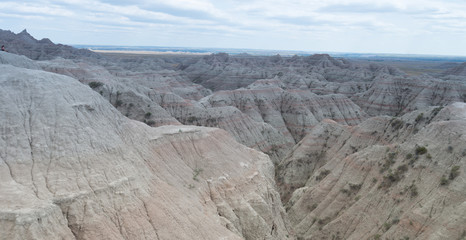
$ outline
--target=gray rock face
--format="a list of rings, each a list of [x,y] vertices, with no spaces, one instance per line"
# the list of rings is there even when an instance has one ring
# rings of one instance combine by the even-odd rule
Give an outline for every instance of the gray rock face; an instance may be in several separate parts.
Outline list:
[[[309,130],[325,118],[331,118],[339,122],[346,124],[353,125],[358,123],[366,117],[365,113],[349,99],[342,95],[331,95],[319,96],[308,91],[301,91],[296,89],[284,90],[264,80],[265,81],[258,81],[245,89],[239,89],[231,91],[220,91],[201,100],[201,104],[208,107],[234,106],[253,119],[257,121],[262,121],[267,123],[280,130],[287,141],[294,143],[300,141]]]
[[[2,148],[0,155],[0,239],[218,239],[286,239],[289,234],[280,197],[274,189],[273,165],[267,156],[237,143],[224,130],[189,126],[170,126],[154,128],[126,118],[105,99],[88,87],[71,78],[60,75],[1,64],[0,69],[0,113],[0,144]]]
[[[414,111],[400,118],[380,117],[371,118],[355,127],[343,126],[331,121],[323,122],[301,141],[278,167],[278,180],[290,219],[298,238],[327,239],[329,235],[342,239],[400,238],[419,239],[457,239],[463,237],[466,224],[465,193],[466,182],[463,172],[466,167],[464,159],[466,103],[455,103],[443,108],[432,108],[422,111]]]
[[[0,51],[0,64],[12,65],[12,66],[30,69],[34,69],[38,70],[42,68],[36,62],[29,59],[23,56],[20,56],[6,52],[2,51]]]
[[[50,50],[34,56],[43,44],[58,47],[47,40],[36,41],[26,32],[17,35],[3,30],[0,34],[0,41],[20,41],[35,59],[51,59],[38,62],[10,53],[0,52],[0,163],[0,239],[295,239],[370,239],[374,238],[415,239],[457,239],[464,237],[466,186],[464,174],[466,107],[465,79],[459,68],[437,78],[426,75],[411,77],[396,69],[381,65],[361,65],[322,54],[305,57],[255,57],[248,55],[230,56],[226,54],[187,58],[171,57],[108,56],[104,58],[82,58],[72,50],[55,58]]]
[[[447,70],[440,75],[445,76],[452,76],[450,75],[456,76],[460,76],[465,77],[466,75],[466,63],[463,63],[460,65]]]
[[[25,30],[17,34],[10,31],[0,29],[0,45],[5,45],[7,51],[11,53],[23,55],[31,59],[36,60],[47,60],[52,59],[57,57],[68,58],[80,58],[84,57],[93,58],[100,58],[100,55],[95,53],[88,50],[81,49],[77,49],[70,46],[59,44],[55,44],[48,39],[37,40],[33,37]]]
[[[375,79],[366,92],[355,94],[352,98],[364,111],[373,116],[385,114],[388,115],[399,115],[407,112],[432,106],[441,106],[466,99],[466,85],[461,81],[447,81],[433,78],[428,76],[416,77],[394,77],[387,75],[381,75]]]
[[[385,66],[373,65],[366,67],[356,65],[344,59],[336,59],[326,54],[318,54],[306,57],[300,57],[298,56],[283,58],[279,55],[270,57],[233,56],[223,53],[207,56],[192,64],[182,69],[192,81],[200,84],[214,91],[223,90],[231,90],[247,86],[257,80],[262,79],[272,78],[276,76],[285,77],[292,75],[299,74],[300,78],[313,78],[317,73],[320,77],[329,81],[343,82],[352,81],[369,81],[379,74],[383,72],[395,75],[403,74],[399,70]]]

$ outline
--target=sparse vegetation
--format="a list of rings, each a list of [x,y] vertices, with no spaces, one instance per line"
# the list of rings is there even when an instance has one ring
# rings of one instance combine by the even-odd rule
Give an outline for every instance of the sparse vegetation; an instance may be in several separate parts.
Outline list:
[[[193,170],[193,175],[192,179],[196,181],[199,181],[198,177],[201,172],[203,172],[203,169],[201,168],[197,168]]]
[[[418,146],[415,150],[416,155],[422,155],[426,153],[427,153],[427,148],[423,146]]]
[[[421,113],[416,117],[415,121],[416,123],[420,122],[423,118],[423,113]]]
[[[449,176],[449,180],[453,180],[458,176],[460,172],[459,173],[460,166],[453,166],[451,169]]]
[[[186,121],[188,122],[186,123],[193,123],[198,120],[198,118],[194,116],[189,116],[191,117],[188,117]]]
[[[432,110],[432,118],[436,116],[443,108],[444,107],[438,107]]]
[[[391,161],[393,161],[397,155],[397,153],[395,152],[392,152],[388,153],[388,159]]]
[[[315,177],[316,181],[319,181],[326,177],[331,171],[326,169],[325,169],[321,171],[318,176]]]
[[[401,119],[395,118],[393,118],[390,123],[393,130],[398,130],[403,127],[404,123]]]
[[[443,174],[440,180],[440,185],[447,185],[449,182],[450,181],[446,178],[445,174],[444,176]]]
[[[399,223],[399,219],[397,218],[394,219],[390,222],[385,222],[383,226],[384,230],[384,231],[388,231],[392,226],[397,224]]]
[[[355,191],[361,190],[359,189],[362,187],[362,183],[358,184],[355,184],[349,183],[350,190]]]
[[[384,231],[387,231],[391,228],[392,224],[388,222],[385,222],[383,226],[384,227]]]
[[[393,172],[390,168],[387,175],[385,175],[383,180],[381,184],[380,183],[380,187],[384,187],[386,188],[391,187],[392,184],[397,182],[403,178],[403,174],[408,170],[408,166],[405,164],[398,166],[398,168]]]
[[[318,205],[319,204],[315,203],[310,206],[308,208],[309,211],[312,211],[317,208]]]
[[[144,121],[147,125],[151,126],[155,125],[156,122],[154,120],[150,120],[148,121]]]
[[[94,81],[93,81],[88,84],[92,89],[94,89],[100,87],[104,85],[102,82]]]
[[[353,194],[354,194],[359,191],[362,186],[362,183],[358,184],[349,183],[349,189],[343,188],[340,190],[341,192],[347,194],[349,196]]]
[[[147,119],[151,117],[152,113],[150,112],[146,112],[144,116],[144,118],[146,118]]]
[[[417,187],[414,183],[414,181],[408,188],[410,194],[410,198],[411,196],[412,198],[418,196],[418,191]]]
[[[317,222],[319,225],[325,225],[330,222],[331,218],[330,220],[330,217],[326,217],[322,219],[318,219]]]
[[[395,152],[389,152],[380,170],[381,174],[382,173],[389,169],[395,162],[395,157],[396,159],[397,153]]]
[[[116,100],[115,105],[115,107],[119,107],[123,105],[123,101],[121,100]]]
[[[450,146],[448,146],[446,151],[449,153],[452,153],[453,152],[453,148],[450,144]]]

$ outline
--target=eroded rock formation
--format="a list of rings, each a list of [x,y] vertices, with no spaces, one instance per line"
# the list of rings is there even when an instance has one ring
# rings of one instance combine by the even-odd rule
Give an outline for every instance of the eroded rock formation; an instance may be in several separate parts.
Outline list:
[[[465,157],[466,103],[455,103],[444,108],[433,107],[423,111],[414,111],[399,118],[383,117],[373,117],[354,127],[340,125],[332,121],[324,121],[300,142],[278,167],[277,181],[280,185],[283,200],[288,211],[288,216],[299,239],[371,239],[375,238],[444,239],[456,239],[464,237],[466,223],[464,202],[466,182],[463,172],[466,167]]]
[[[259,56],[218,54],[202,57],[166,57],[115,55],[100,56],[79,52],[71,47],[56,45],[47,40],[38,41],[25,32],[17,34],[1,31],[0,41],[21,42],[19,46],[29,51],[19,53],[40,61],[35,61],[10,53],[0,52],[0,113],[0,235],[0,239],[323,239],[460,239],[465,237],[465,161],[466,91],[462,64],[438,76],[409,76],[395,68],[377,64],[360,64],[322,54],[303,57]]]
[[[1,132],[0,143],[2,147],[0,154],[0,239],[223,239],[285,239],[290,236],[279,194],[274,187],[274,168],[267,155],[238,144],[224,130],[189,126],[170,126],[154,128],[125,117],[100,95],[74,79],[60,75],[1,64],[0,71]]]
[[[17,34],[7,30],[0,30],[0,45],[5,45],[8,52],[18,54],[24,55],[31,59],[36,60],[45,60],[52,59],[57,57],[70,58],[74,59],[79,58],[99,58],[100,56],[92,51],[74,48],[70,46],[59,44],[54,44],[53,42],[46,38],[38,40],[33,37],[25,30]]]

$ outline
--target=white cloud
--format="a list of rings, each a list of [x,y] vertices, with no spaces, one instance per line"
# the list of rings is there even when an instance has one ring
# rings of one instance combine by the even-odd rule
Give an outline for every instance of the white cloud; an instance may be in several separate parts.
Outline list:
[[[376,47],[382,52],[392,51],[409,52],[406,47],[412,44],[412,39],[420,39],[424,42],[419,46],[428,46],[433,35],[437,43],[441,41],[450,42],[450,52],[444,51],[449,54],[460,51],[466,52],[462,47],[466,26],[466,4],[458,0],[443,1],[439,0],[325,0],[224,0],[220,1],[206,0],[85,0],[27,0],[20,2],[8,1],[0,4],[0,13],[2,24],[9,23],[4,28],[17,29],[24,26],[33,31],[42,32],[53,40],[55,31],[50,26],[75,32],[74,37],[86,29],[94,29],[97,36],[101,31],[104,36],[110,36],[113,31],[117,37],[107,37],[108,45],[115,41],[126,42],[136,45],[151,45],[170,44],[169,38],[176,39],[177,44],[189,46],[196,44],[206,46],[213,45],[227,47],[266,47],[287,48],[286,44],[295,49],[320,50],[313,47],[351,51],[363,51],[364,47],[372,52]],[[118,32],[133,32],[138,34],[137,41],[132,39],[118,39]],[[105,41],[104,37],[90,37],[82,38],[83,43],[91,44],[95,41]],[[58,41],[78,43],[75,39],[67,39],[64,33]],[[391,46],[379,44],[387,39],[396,39]],[[425,48],[426,53],[431,52],[436,48]],[[456,39],[448,39],[454,35]]]
[[[51,15],[53,16],[68,17],[73,15],[73,12],[66,9],[61,6],[55,5],[46,5],[38,3],[29,3],[25,2],[21,3],[15,2],[5,2],[0,4],[0,10],[5,13],[10,12],[16,12],[28,14]]]

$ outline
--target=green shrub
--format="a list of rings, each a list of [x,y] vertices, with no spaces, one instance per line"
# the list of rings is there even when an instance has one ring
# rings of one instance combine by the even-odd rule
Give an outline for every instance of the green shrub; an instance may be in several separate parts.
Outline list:
[[[152,113],[151,112],[147,112],[146,114],[145,112],[144,118],[148,119],[149,118],[151,117]]]
[[[387,231],[391,228],[392,224],[387,222],[385,222],[383,226],[384,227],[384,231]]]
[[[123,105],[123,101],[122,100],[118,100],[115,102],[115,106],[118,107],[122,106]]]
[[[440,185],[446,185],[450,182],[449,181],[445,176],[446,175],[443,175],[440,180]]]
[[[453,166],[451,169],[449,176],[450,181],[451,180],[454,180],[459,174],[460,173],[459,170],[460,166]]]
[[[434,117],[444,108],[442,107],[438,107],[434,109],[433,108],[432,113],[433,117]]]
[[[420,122],[423,118],[423,113],[421,113],[416,117],[415,121],[416,123]]]
[[[90,82],[88,85],[93,89],[100,87],[104,85],[102,82],[92,81],[94,82]]]
[[[204,169],[198,168],[197,168],[193,170],[193,180],[198,181],[199,181],[198,177],[199,175],[203,170]]]
[[[393,118],[391,121],[391,126],[394,130],[398,130],[403,127],[404,123],[403,121],[397,118]]]
[[[361,190],[359,189],[362,187],[362,183],[358,184],[355,184],[349,183],[350,190],[355,191]]]
[[[189,123],[192,123],[198,120],[198,118],[194,116],[189,116],[191,117],[188,117],[186,121]]]
[[[410,195],[411,197],[415,197],[418,196],[418,191],[417,186],[413,183],[410,187],[409,185]]]
[[[321,171],[318,176],[315,177],[316,181],[319,181],[326,177],[331,171],[326,169],[325,169]]]
[[[311,211],[312,211],[317,208],[318,204],[316,203],[312,204],[314,205],[308,206],[308,210]]]
[[[416,155],[422,155],[426,153],[427,153],[427,148],[423,146],[418,146],[415,150]]]

